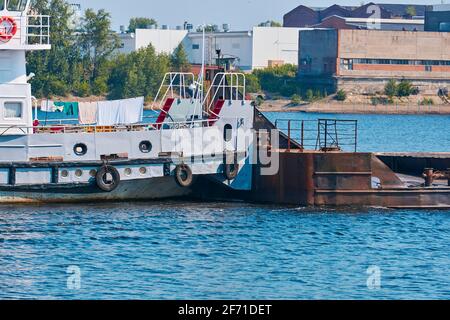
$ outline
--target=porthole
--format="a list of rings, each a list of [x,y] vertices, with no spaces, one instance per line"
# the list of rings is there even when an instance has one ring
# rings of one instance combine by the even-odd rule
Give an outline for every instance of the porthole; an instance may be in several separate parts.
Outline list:
[[[77,169],[75,172],[75,176],[79,178],[82,177],[83,173],[84,172],[80,169]]]
[[[62,170],[61,173],[61,177],[66,178],[69,176],[69,172],[66,170]]]
[[[152,145],[150,141],[141,141],[139,145],[139,148],[142,153],[150,153],[152,149]]]
[[[89,175],[92,177],[96,177],[97,173],[98,172],[94,169],[92,169],[91,171],[90,169]]]
[[[145,175],[147,172],[147,168],[143,167],[142,166],[139,170],[139,171],[141,175]]]
[[[82,156],[86,155],[87,151],[88,150],[86,145],[83,143],[79,143],[75,145],[73,149],[74,153],[78,156]]]
[[[226,124],[224,127],[224,140],[227,142],[231,141],[233,132],[232,131],[233,129],[231,125],[230,124]]]
[[[131,168],[127,168],[124,170],[124,174],[127,176],[131,176],[132,172],[132,169]]]

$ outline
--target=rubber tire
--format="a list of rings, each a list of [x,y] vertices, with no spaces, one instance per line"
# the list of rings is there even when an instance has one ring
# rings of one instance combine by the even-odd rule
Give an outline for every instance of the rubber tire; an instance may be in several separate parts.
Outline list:
[[[239,172],[239,165],[236,160],[235,160],[234,164],[225,164],[225,168],[224,173],[226,179],[232,181],[230,180],[234,180],[237,176]]]
[[[102,166],[98,171],[96,175],[96,183],[97,185],[102,191],[107,192],[111,192],[115,190],[119,185],[120,181],[120,175],[118,171],[115,167],[111,166]],[[112,177],[112,183],[110,184],[105,183],[103,179],[106,174],[110,173]]]
[[[177,184],[181,187],[186,188],[192,186],[194,180],[193,176],[192,171],[188,165],[182,164],[183,165],[178,165],[175,170],[175,180]],[[183,175],[187,175],[185,179],[183,179]]]

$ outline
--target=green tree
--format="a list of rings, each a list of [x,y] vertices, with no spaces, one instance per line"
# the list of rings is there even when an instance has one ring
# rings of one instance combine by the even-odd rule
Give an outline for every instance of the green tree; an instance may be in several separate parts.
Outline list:
[[[388,81],[388,82],[385,86],[384,91],[387,96],[391,98],[398,95],[398,87],[397,82],[393,79],[392,79]]]
[[[196,31],[199,32],[203,32],[203,28],[204,29],[206,34],[207,33],[217,32],[218,30],[217,26],[209,24],[210,25],[206,25],[203,27],[204,26],[199,26]]]
[[[306,101],[311,102],[313,102],[315,98],[314,95],[314,93],[312,89],[308,89],[306,92]]]
[[[183,45],[179,44],[178,46],[170,57],[171,68],[173,71],[180,72],[185,72],[190,70],[190,64],[188,60],[188,57],[185,50]]]
[[[291,98],[291,104],[297,106],[301,104],[301,99],[300,95],[296,94],[294,94]]]
[[[413,87],[411,82],[406,80],[402,80],[399,84],[397,90],[398,91],[397,93],[399,97],[407,97],[411,95],[413,91]]]
[[[138,29],[146,29],[150,26],[155,26],[156,28],[158,24],[156,20],[152,18],[139,17],[135,17],[130,19],[128,29],[128,33],[133,33]]]
[[[273,27],[282,27],[282,24],[276,21],[270,20],[269,20],[265,22],[262,22],[257,26],[262,27],[268,26]]]
[[[246,76],[246,91],[250,93],[257,93],[261,91],[261,87],[259,79],[255,74],[249,74],[247,75]]]
[[[345,101],[347,98],[347,94],[344,90],[340,89],[336,94],[336,100],[339,101]]]
[[[100,79],[106,79],[107,75],[109,72],[106,67],[108,63],[108,59],[112,56],[115,50],[120,47],[120,42],[118,36],[111,31],[111,18],[109,13],[102,9],[96,12],[89,8],[85,13],[82,23],[82,32],[80,36],[80,41],[85,69],[87,70],[91,87],[93,87],[95,83],[99,83]],[[98,95],[107,92],[99,92],[102,90],[96,89]],[[103,89],[107,86],[105,85]]]
[[[109,97],[113,99],[125,98],[139,96],[144,96],[148,99],[154,99],[165,73],[169,72],[170,68],[170,57],[164,54],[156,54],[154,47],[150,45],[147,47],[127,55],[122,54],[117,56],[112,60],[110,74],[108,81]]]
[[[408,6],[406,9],[406,13],[409,17],[413,17],[417,15],[417,12],[415,7],[413,6]]]
[[[71,62],[79,60],[79,55],[73,30],[70,23],[73,12],[69,4],[63,0],[35,0],[32,4],[34,10],[42,14],[51,16],[51,20],[50,37],[52,44],[51,50],[45,51],[33,51],[27,53],[27,72],[37,74],[31,81],[33,90],[33,94],[38,97],[53,95],[64,95],[71,90],[72,79],[70,74]]]

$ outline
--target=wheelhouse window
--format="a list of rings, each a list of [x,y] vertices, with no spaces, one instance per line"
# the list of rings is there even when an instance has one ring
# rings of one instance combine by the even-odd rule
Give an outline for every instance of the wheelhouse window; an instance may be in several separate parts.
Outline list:
[[[23,110],[22,103],[18,102],[5,102],[4,107],[4,118],[7,119],[15,119],[22,118],[23,112]]]
[[[21,12],[25,10],[26,9],[27,1],[28,0],[6,0],[7,2],[7,10],[10,11],[17,11]]]

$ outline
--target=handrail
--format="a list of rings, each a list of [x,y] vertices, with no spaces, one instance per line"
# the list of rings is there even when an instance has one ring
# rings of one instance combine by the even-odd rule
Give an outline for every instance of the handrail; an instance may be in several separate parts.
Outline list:
[[[228,73],[222,72],[216,74],[212,82],[210,87],[205,95],[202,105],[206,106],[207,113],[218,117],[219,115],[215,114],[211,110],[215,102],[218,98],[222,97],[223,100],[227,100],[227,93],[229,93],[229,100],[245,101],[246,91],[246,81],[245,74],[241,73]],[[230,80],[230,83],[227,83],[227,76]],[[242,94],[242,100],[238,95]],[[242,93],[240,91],[241,89]]]
[[[154,102],[158,105],[158,109],[162,111],[162,107],[169,94],[171,98],[175,98],[175,88],[179,89],[179,98],[184,99],[187,97],[187,89],[189,89],[192,84],[195,84],[195,77],[193,73],[175,72],[170,72],[165,74],[162,82],[155,97]],[[176,80],[180,80],[177,85]],[[164,87],[166,89],[164,92]],[[167,84],[168,79],[169,83]]]
[[[158,125],[154,123],[142,123],[123,125],[104,126],[94,125],[85,125],[81,124],[73,125],[62,125],[56,124],[52,126],[41,125],[35,126],[22,126],[18,125],[10,126],[4,126],[0,125],[0,133],[2,129],[6,129],[0,136],[13,129],[20,129],[25,135],[27,130],[33,132],[36,134],[46,133],[49,131],[53,133],[65,133],[69,131],[72,133],[79,131],[85,133],[109,132],[124,131],[124,130],[131,131],[153,130],[158,131],[183,128],[200,127],[208,127],[210,123],[215,122],[215,120],[206,119],[206,120],[187,121],[179,122],[166,122],[162,125]]]
[[[275,122],[275,127],[279,130],[287,135],[288,145],[288,150],[291,150],[291,146],[293,141],[297,142],[303,148],[309,148],[317,150],[341,149],[341,147],[353,147],[352,150],[357,151],[358,127],[358,122],[355,120],[342,120],[330,119],[308,120],[277,119]]]

